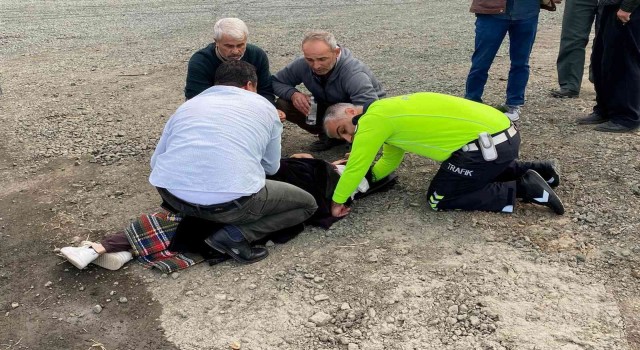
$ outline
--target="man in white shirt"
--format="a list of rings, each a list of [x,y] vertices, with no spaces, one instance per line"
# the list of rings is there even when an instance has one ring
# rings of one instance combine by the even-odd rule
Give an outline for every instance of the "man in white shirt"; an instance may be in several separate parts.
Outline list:
[[[151,160],[150,183],[157,187],[163,199],[182,214],[197,217],[227,225],[207,238],[205,243],[243,263],[251,263],[265,258],[268,252],[262,248],[251,248],[249,243],[263,238],[276,231],[301,223],[312,215],[317,207],[314,197],[302,189],[289,184],[265,179],[265,174],[272,175],[278,170],[281,156],[281,140],[282,126],[275,108],[269,101],[256,93],[257,79],[254,66],[242,61],[229,61],[220,66],[216,73],[215,85],[180,106],[167,123]]]

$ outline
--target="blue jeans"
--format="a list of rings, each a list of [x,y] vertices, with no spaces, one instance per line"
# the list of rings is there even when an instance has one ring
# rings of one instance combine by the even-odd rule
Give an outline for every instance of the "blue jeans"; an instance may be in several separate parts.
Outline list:
[[[514,20],[498,18],[492,15],[477,15],[476,22],[475,50],[472,57],[472,65],[467,78],[465,97],[470,100],[481,102],[490,67],[506,34],[509,33],[509,54],[511,62],[506,93],[506,105],[513,106],[523,105],[525,100],[524,95],[529,76],[529,57],[534,43],[537,30],[538,19],[537,15],[527,19],[519,20]]]

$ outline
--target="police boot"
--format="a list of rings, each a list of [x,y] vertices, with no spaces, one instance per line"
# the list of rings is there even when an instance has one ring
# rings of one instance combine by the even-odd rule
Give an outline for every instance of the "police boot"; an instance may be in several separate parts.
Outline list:
[[[547,182],[535,171],[530,169],[518,180],[516,182],[517,187],[516,192],[517,197],[522,198],[524,202],[537,204],[549,207],[558,215],[562,215],[565,211],[563,203],[557,195],[551,188]]]
[[[547,160],[543,161],[524,162],[518,161],[519,166],[525,169],[530,169],[535,171],[548,183],[551,188],[555,188],[559,186],[560,182],[560,172],[559,167],[556,160]]]

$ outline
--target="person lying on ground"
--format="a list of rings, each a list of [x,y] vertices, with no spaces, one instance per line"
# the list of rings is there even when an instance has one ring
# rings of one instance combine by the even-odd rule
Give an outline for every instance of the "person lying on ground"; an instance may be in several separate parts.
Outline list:
[[[517,197],[525,201],[546,206],[558,214],[564,214],[564,207],[560,199],[551,188],[558,185],[560,179],[555,163],[551,161],[522,162],[517,160],[520,146],[520,134],[507,116],[490,106],[456,97],[437,93],[422,92],[378,100],[368,105],[360,106],[346,103],[336,104],[328,109],[324,123],[327,135],[352,143],[351,153],[345,170],[333,194],[332,214],[339,217],[347,215],[350,209],[344,204],[362,178],[368,173],[381,146],[384,152],[371,170],[372,182],[389,174],[399,166],[406,151],[442,162],[440,169],[431,181],[427,194],[428,202],[432,210],[478,210],[510,213],[514,211]]]
[[[181,216],[164,211],[142,215],[128,225],[125,230],[105,237],[98,243],[84,241],[79,247],[63,247],[60,252],[62,256],[79,269],[83,269],[91,263],[114,271],[121,267],[134,256],[147,267],[155,267],[166,273],[191,266],[205,259],[218,261],[225,260],[202,243],[211,233],[206,230],[201,230],[193,225],[185,227]],[[331,197],[339,179],[340,167],[344,167],[346,159],[341,159],[330,163],[319,159],[315,159],[309,154],[295,154],[288,158],[282,159],[277,173],[269,178],[273,180],[286,182],[302,188],[314,196],[318,209],[304,224],[328,229],[333,223],[340,219],[331,215]],[[378,181],[375,186],[370,186],[366,180],[361,181],[357,190],[352,194],[351,199],[359,199],[376,192],[385,190],[394,184],[396,177],[392,174],[382,181]],[[294,231],[272,235],[268,237],[279,243],[284,243],[301,231]],[[189,237],[182,240],[195,240],[195,247],[186,242],[186,249],[180,247],[177,238]]]

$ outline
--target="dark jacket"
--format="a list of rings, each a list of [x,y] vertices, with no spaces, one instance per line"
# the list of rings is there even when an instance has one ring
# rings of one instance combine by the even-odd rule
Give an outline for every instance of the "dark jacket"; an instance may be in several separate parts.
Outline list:
[[[363,105],[386,96],[386,93],[371,71],[364,63],[353,57],[351,51],[345,48],[341,48],[341,56],[324,86],[305,61],[303,57],[299,57],[273,76],[273,87],[277,97],[290,101],[293,94],[298,91],[295,86],[303,83],[319,104],[325,102],[331,104],[343,102]]]
[[[600,6],[619,5],[621,10],[632,13],[640,4],[640,0],[599,0],[598,6],[599,5]]]
[[[186,99],[190,99],[210,87],[214,85],[215,73],[217,69],[223,62],[217,56],[215,52],[215,42],[196,52],[189,61],[185,89],[185,95]],[[267,55],[263,50],[256,46],[251,44],[247,44],[246,50],[241,60],[252,64],[256,69],[258,81],[258,86],[257,93],[264,97],[271,102],[275,103],[275,98],[271,81],[271,74],[269,70],[269,63]]]
[[[478,14],[501,14],[505,13],[507,6],[507,0],[473,0],[471,5],[470,12]],[[551,11],[555,11],[556,9],[555,3],[553,1],[549,1],[545,6],[541,1],[540,8]]]

